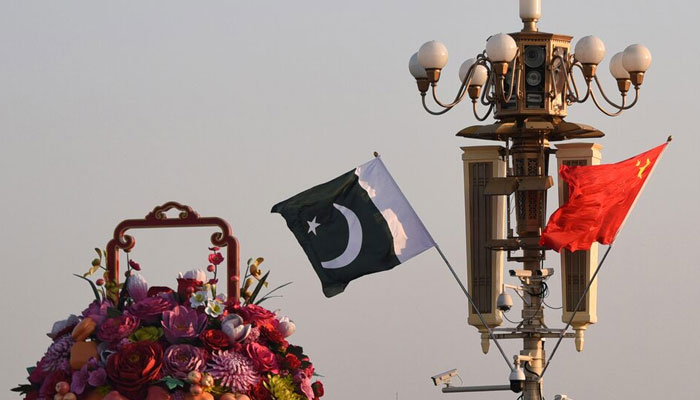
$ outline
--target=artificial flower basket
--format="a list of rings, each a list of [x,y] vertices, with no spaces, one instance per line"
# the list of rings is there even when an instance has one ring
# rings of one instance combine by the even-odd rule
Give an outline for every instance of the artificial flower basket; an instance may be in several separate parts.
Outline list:
[[[217,217],[200,217],[192,208],[173,202],[156,207],[143,219],[125,220],[118,225],[105,250],[96,249],[98,256],[87,273],[77,276],[90,283],[95,299],[80,315],[71,315],[65,320],[56,322],[48,335],[53,341],[35,366],[28,368],[28,382],[12,390],[31,400],[317,400],[324,394],[321,381],[312,382],[315,369],[301,347],[290,344],[286,339],[296,330],[293,321],[258,305],[282,285],[263,295],[269,273],[263,274],[261,268],[262,258],[248,260],[244,277],[240,279],[239,244],[227,222]],[[221,230],[212,234],[208,265],[203,269],[189,271],[178,276],[176,290],[165,286],[150,286],[140,274],[141,266],[127,257],[135,244],[134,238],[126,233],[129,229],[213,226]],[[226,294],[217,292],[219,264],[226,265]],[[127,253],[126,280],[119,283],[119,250]],[[166,214],[172,208],[180,212],[174,219]],[[100,269],[104,277],[91,278]]]

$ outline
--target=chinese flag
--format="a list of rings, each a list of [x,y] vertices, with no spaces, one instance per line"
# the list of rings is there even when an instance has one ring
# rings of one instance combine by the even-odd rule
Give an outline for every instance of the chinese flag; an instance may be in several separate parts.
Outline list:
[[[665,149],[668,142],[655,148],[619,163],[589,166],[561,166],[560,175],[569,186],[569,200],[552,214],[541,236],[539,244],[559,252],[562,247],[571,251],[588,250],[595,240],[603,244],[611,244],[646,182],[661,154]]]

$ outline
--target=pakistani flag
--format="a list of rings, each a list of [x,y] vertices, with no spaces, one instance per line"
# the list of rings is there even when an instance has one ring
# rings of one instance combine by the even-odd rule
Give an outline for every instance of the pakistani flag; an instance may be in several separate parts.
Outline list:
[[[436,244],[386,168],[380,158],[376,158],[328,182],[314,187],[274,206],[271,211],[281,214],[307,255],[321,281],[324,293],[328,298],[342,293],[350,281],[361,276],[390,269],[430,248]]]

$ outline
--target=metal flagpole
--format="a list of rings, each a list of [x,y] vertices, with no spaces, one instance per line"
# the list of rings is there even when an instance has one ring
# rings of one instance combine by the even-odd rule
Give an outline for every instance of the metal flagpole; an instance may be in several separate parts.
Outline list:
[[[490,338],[493,340],[503,357],[511,371],[515,370],[511,365],[509,360],[505,353],[500,344],[494,335],[492,330],[486,322],[484,318],[475,304],[472,298],[463,284],[455,272],[453,268],[443,253],[440,248],[436,242],[435,247],[438,252],[456,280],[467,298],[469,302],[476,312],[481,321],[484,325],[488,331]]]
[[[589,282],[579,299],[570,318],[569,319],[566,326],[561,332],[557,342],[554,347],[540,375],[540,379],[544,375],[565,334],[567,330],[570,326],[575,316],[578,311],[581,304],[588,292],[607,256],[612,247],[612,244],[608,246],[608,247]]]

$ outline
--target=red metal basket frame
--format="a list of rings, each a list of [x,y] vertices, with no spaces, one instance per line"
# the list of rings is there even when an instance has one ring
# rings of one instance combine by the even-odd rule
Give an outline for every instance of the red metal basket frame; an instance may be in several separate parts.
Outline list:
[[[233,236],[231,226],[223,219],[216,217],[202,217],[190,207],[173,201],[155,207],[144,219],[131,219],[125,220],[118,224],[114,231],[114,236],[107,244],[107,264],[108,278],[115,283],[119,283],[119,249],[129,253],[135,244],[135,239],[125,232],[130,229],[155,228],[184,227],[198,227],[207,226],[220,228],[221,232],[214,232],[211,236],[211,243],[215,246],[225,248],[227,269],[227,290],[228,298],[236,302],[240,299],[239,269],[240,263],[240,252],[238,239]],[[169,218],[166,213],[173,208],[180,211],[177,218]]]

